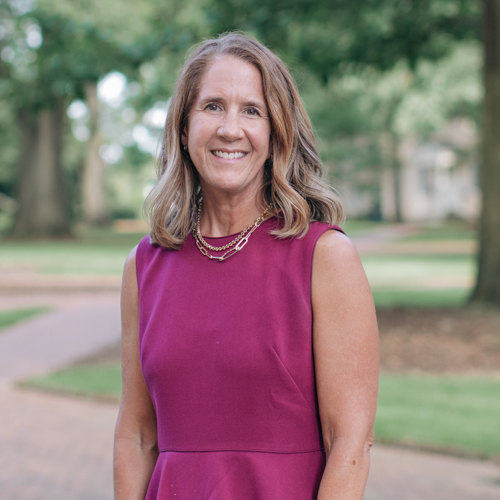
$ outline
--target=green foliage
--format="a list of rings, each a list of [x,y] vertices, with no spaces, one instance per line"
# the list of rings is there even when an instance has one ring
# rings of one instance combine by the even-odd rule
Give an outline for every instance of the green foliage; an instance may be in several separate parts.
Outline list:
[[[364,66],[369,65],[387,70],[400,60],[406,60],[410,67],[414,67],[420,58],[440,59],[456,39],[479,38],[479,17],[481,5],[480,0],[363,0],[356,2],[345,0],[318,0],[312,4],[307,0],[296,0],[292,2],[281,0],[270,2],[262,0],[213,0],[209,19],[215,32],[239,29],[253,33],[276,50],[292,54],[325,82],[348,65]]]
[[[422,136],[428,136],[442,128],[450,119],[457,116],[466,117],[477,122],[479,118],[479,106],[482,96],[480,76],[481,68],[481,48],[477,42],[456,43],[447,56],[438,62],[423,61],[416,66],[411,82],[406,89],[394,117],[394,130],[401,136],[416,133]]]
[[[163,2],[152,0],[139,4],[130,0],[123,1],[113,0],[102,2],[97,0],[73,1],[40,0],[20,11],[15,7],[19,2],[3,0],[0,6],[2,17],[0,36],[4,50],[0,62],[0,95],[10,98],[15,106],[29,109],[50,105],[54,97],[63,95],[67,98],[83,96],[82,89],[85,82],[96,81],[110,71],[119,71],[136,78],[138,70],[143,63],[156,57],[163,52],[175,53],[184,52],[194,41],[201,31],[195,23],[186,21],[186,11],[193,12],[193,2]]]
[[[310,2],[305,0],[265,2],[261,0],[149,0],[139,3],[129,0],[39,0],[35,2],[0,0],[0,156],[0,191],[13,196],[19,137],[15,126],[16,112],[20,107],[32,114],[63,95],[67,103],[82,97],[84,83],[98,80],[111,71],[119,71],[127,77],[129,92],[124,103],[103,119],[107,145],[118,145],[124,152],[122,159],[110,166],[112,210],[116,213],[139,213],[143,186],[138,186],[147,176],[141,168],[153,173],[151,152],[141,151],[131,139],[131,132],[136,124],[143,126],[143,114],[150,108],[169,99],[187,49],[204,37],[232,29],[241,29],[254,34],[279,53],[292,68],[318,136],[321,154],[337,178],[353,182],[377,198],[376,176],[384,162],[380,150],[380,132],[388,130],[397,135],[417,133],[430,136],[452,116],[478,117],[480,48],[477,44],[480,0],[376,0],[363,0],[356,3],[340,0]],[[75,217],[79,215],[78,196],[81,166],[86,144],[68,135],[65,140],[64,165]],[[133,194],[124,187],[129,181],[138,188]],[[152,136],[160,132],[149,127]],[[133,113],[135,120],[123,119]],[[135,167],[135,178],[128,167]]]
[[[83,83],[90,81],[96,81],[103,75],[113,69],[127,69],[138,64],[141,54],[135,54],[110,36],[110,32],[99,28],[98,24],[62,15],[57,9],[44,9],[43,2],[37,8],[21,16],[12,18],[16,27],[13,34],[17,42],[9,47],[11,56],[4,63],[5,71],[8,76],[2,83],[3,94],[8,97],[15,108],[32,110],[52,106],[56,97],[61,96],[67,98],[83,96]]]
[[[448,377],[422,375],[382,374],[380,382],[379,402],[375,430],[376,440],[393,443],[403,443],[422,446],[428,446],[446,451],[465,452],[472,453],[485,458],[499,455],[500,437],[498,433],[498,416],[500,412],[500,399],[494,396],[500,394],[500,381],[494,378],[476,377]]]
[[[7,327],[19,322],[48,311],[48,308],[44,307],[38,307],[34,308],[24,308],[8,310],[0,311],[0,329]]]
[[[20,151],[30,148],[34,144],[24,144],[19,148],[19,140],[24,138],[18,132],[20,115],[27,117],[27,123],[35,123],[37,115],[42,108],[51,108],[61,97],[68,106],[75,99],[83,99],[85,85],[89,82],[96,82],[112,71],[118,71],[126,75],[130,82],[143,86],[144,90],[128,103],[137,107],[141,117],[143,110],[160,99],[166,100],[170,94],[175,80],[175,70],[186,49],[203,35],[201,2],[197,0],[166,2],[155,0],[140,3],[130,0],[111,0],[104,2],[97,0],[40,0],[36,2],[12,0],[0,0],[0,132],[7,130],[0,136],[0,192],[13,196],[16,178],[19,171]],[[85,147],[67,135],[64,142],[64,185],[70,186],[68,198],[72,200],[72,213],[78,215],[79,185]],[[150,154],[141,158],[133,148],[128,158],[141,165],[150,161]],[[109,134],[108,141],[116,141],[116,135]],[[122,121],[118,115],[113,123],[121,125]],[[138,213],[135,206],[131,213]],[[133,129],[129,121],[126,126]],[[147,71],[147,64],[153,71]]]
[[[384,71],[368,68],[357,70],[350,69],[323,84],[304,70],[298,73],[303,98],[318,137],[318,144],[322,157],[329,165],[333,173],[332,184],[345,180],[358,190],[368,192],[376,204],[379,195],[378,174],[382,168],[388,168],[386,154],[383,150],[382,134],[390,134],[396,142],[411,135],[425,141],[442,130],[451,119],[458,117],[465,118],[473,129],[478,127],[481,93],[480,74],[481,52],[477,41],[456,43],[439,62],[421,60],[412,71],[404,61],[394,65],[392,69]],[[473,151],[463,149],[458,154],[473,155]],[[397,165],[397,156],[392,159]]]

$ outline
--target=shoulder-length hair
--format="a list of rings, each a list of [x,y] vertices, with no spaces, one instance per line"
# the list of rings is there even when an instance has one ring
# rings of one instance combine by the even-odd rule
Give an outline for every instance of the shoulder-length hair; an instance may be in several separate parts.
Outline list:
[[[149,219],[152,243],[174,249],[180,248],[189,232],[193,230],[197,206],[202,196],[198,176],[187,152],[182,149],[181,136],[187,125],[190,111],[199,93],[201,79],[214,58],[229,54],[254,65],[261,74],[264,95],[271,123],[270,160],[266,161],[262,194],[262,202],[271,206],[271,213],[281,219],[281,225],[272,233],[282,239],[306,234],[311,221],[320,221],[335,224],[343,219],[343,208],[339,199],[322,177],[322,163],[317,152],[311,124],[293,80],[286,66],[274,53],[257,41],[243,34],[229,33],[218,38],[205,41],[197,47],[187,60],[181,72],[169,105],[158,166],[158,182],[146,199],[145,210]]]

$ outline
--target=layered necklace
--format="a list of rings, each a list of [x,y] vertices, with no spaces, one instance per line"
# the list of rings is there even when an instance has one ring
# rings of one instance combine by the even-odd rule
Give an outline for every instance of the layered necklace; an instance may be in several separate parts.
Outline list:
[[[196,244],[200,252],[211,260],[216,260],[220,262],[224,261],[238,252],[242,250],[255,230],[262,224],[270,210],[270,205],[264,211],[255,221],[242,231],[230,242],[222,246],[214,246],[208,243],[203,237],[201,233],[200,226],[202,214],[203,203],[200,201],[197,212],[196,224],[193,233]],[[221,255],[215,255],[209,252],[222,253]]]

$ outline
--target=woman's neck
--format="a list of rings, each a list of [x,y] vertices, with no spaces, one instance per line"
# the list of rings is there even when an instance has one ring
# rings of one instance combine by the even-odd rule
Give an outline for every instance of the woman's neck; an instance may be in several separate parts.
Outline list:
[[[206,236],[211,237],[216,237],[225,236],[237,233],[243,230],[255,221],[265,211],[265,205],[254,197],[249,199],[227,199],[222,200],[204,196],[200,225],[201,233]]]

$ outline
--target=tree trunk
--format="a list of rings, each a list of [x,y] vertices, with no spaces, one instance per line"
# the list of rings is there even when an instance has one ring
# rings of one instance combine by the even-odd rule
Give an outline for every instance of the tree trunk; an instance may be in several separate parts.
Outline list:
[[[477,281],[472,297],[473,301],[485,302],[500,306],[500,139],[500,0],[484,0],[483,7],[484,72],[484,86],[485,90],[483,114],[483,134],[481,176],[482,198],[482,209],[480,223]]]
[[[102,225],[109,222],[109,212],[106,188],[106,165],[100,156],[99,151],[103,143],[99,125],[99,111],[97,91],[97,82],[93,82],[85,84],[85,96],[89,111],[90,118],[89,122],[90,132],[83,172],[83,211],[85,221],[93,225]]]
[[[18,112],[18,122],[21,128],[22,140],[22,149],[17,187],[18,209],[15,216],[13,228],[13,235],[23,237],[41,237],[64,236],[70,235],[70,224],[65,187],[61,163],[61,156],[63,140],[65,111],[66,107],[63,99],[58,99],[53,108],[47,108],[40,110],[36,115],[23,111]]]
[[[398,139],[395,133],[388,129],[386,131],[379,134],[379,142],[382,160],[382,170],[380,180],[380,193],[382,218],[389,221],[398,222],[402,222],[401,194],[400,183],[401,171],[401,167],[398,155]]]

